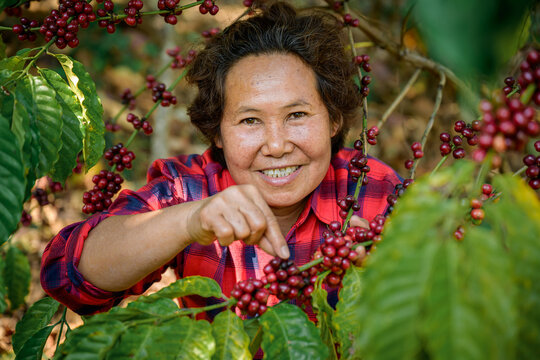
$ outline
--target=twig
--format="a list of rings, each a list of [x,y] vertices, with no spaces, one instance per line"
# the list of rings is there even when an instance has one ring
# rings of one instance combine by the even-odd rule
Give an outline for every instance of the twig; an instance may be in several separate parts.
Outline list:
[[[390,115],[396,108],[400,103],[417,79],[422,69],[417,69],[413,74],[407,83],[382,116],[380,121],[378,122],[377,126],[380,130]]]
[[[528,167],[526,166],[524,166],[522,167],[515,172],[514,171],[513,176],[518,176],[520,175],[527,170]]]
[[[359,20],[358,29],[364,33],[368,38],[381,48],[398,58],[408,63],[417,68],[425,69],[437,74],[444,73],[447,78],[465,92],[468,97],[473,98],[477,97],[462,80],[457,77],[450,69],[424,56],[417,52],[404,48],[397,43],[371,24],[372,21],[367,19],[366,17],[355,12],[346,7],[346,11],[352,14]],[[333,8],[334,0],[326,0],[330,8]]]
[[[437,89],[437,93],[434,108],[422,137],[420,142],[423,150],[427,141],[428,136],[434,123],[435,117],[440,107],[442,101],[442,97],[443,91],[446,81],[446,76],[444,72],[439,72],[440,80]],[[411,170],[410,174],[410,178],[414,180],[415,172],[416,168],[420,160],[421,159],[416,159]]]
[[[59,333],[58,334],[56,345],[56,349],[58,349],[58,345],[59,346],[62,333],[64,324],[65,322],[67,326],[67,323],[65,319],[66,317],[67,307],[65,307],[63,313],[61,320]]]

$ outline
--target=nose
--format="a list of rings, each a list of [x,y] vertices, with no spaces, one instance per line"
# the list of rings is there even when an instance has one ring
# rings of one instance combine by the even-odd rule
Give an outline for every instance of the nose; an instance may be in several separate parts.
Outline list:
[[[261,149],[261,153],[265,156],[270,156],[278,158],[282,157],[284,155],[293,152],[294,146],[290,139],[291,135],[290,133],[290,129],[287,129],[285,124],[281,123],[271,123],[265,125],[265,140],[263,145]]]

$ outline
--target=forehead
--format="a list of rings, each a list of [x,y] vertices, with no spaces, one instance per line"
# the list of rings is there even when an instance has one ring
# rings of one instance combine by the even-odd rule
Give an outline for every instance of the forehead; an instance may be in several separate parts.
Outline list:
[[[284,99],[294,94],[319,98],[310,100],[315,101],[320,99],[317,88],[316,76],[312,69],[296,55],[276,53],[272,54],[250,55],[241,59],[231,67],[225,79],[225,103],[229,105],[238,102],[245,102],[251,99],[255,101],[257,98],[271,95],[274,100]]]

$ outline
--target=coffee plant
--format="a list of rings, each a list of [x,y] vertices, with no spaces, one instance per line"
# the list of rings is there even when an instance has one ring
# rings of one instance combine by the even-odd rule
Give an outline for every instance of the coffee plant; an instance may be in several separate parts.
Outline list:
[[[134,0],[128,2],[59,0],[42,20],[25,17],[30,1],[0,0],[6,26],[0,24],[0,31],[29,46],[14,53],[0,41],[0,313],[26,308],[11,340],[16,359],[41,359],[45,344],[57,328],[55,358],[250,359],[258,353],[268,359],[537,359],[540,352],[540,208],[537,191],[540,187],[540,124],[537,110],[540,105],[540,47],[536,40],[538,20],[533,2],[481,1],[484,11],[479,15],[478,5],[459,0],[459,12],[449,10],[443,1],[418,0],[403,22],[400,44],[367,20],[352,1],[323,1],[324,9],[340,17],[352,61],[358,69],[355,79],[362,102],[360,129],[350,144],[359,152],[349,163],[349,174],[357,184],[354,192],[338,200],[339,217],[329,225],[311,262],[304,264],[275,258],[263,267],[264,277],[237,282],[229,295],[212,279],[198,276],[183,278],[158,291],[101,314],[84,317],[84,325],[71,329],[66,319],[67,308],[47,296],[25,308],[31,276],[29,259],[12,238],[17,229],[32,223],[30,206],[46,207],[70,176],[102,163],[104,167],[91,178],[92,187],[82,194],[81,213],[92,214],[106,210],[124,185],[124,177],[136,156],[132,145],[138,135],[153,136],[152,115],[159,107],[171,108],[180,102],[174,92],[196,55],[196,50],[182,51],[179,47],[167,50],[168,64],[146,76],[146,83],[137,90],[127,89],[120,95],[122,106],[112,119],[106,119],[93,77],[81,62],[62,49],[81,47],[80,32],[100,30],[90,26],[95,22],[109,34],[124,26],[137,27],[149,16],[160,15],[168,25],[182,26],[184,12],[193,11],[207,17],[220,13],[220,1],[196,1],[160,0],[155,4]],[[437,79],[434,104],[422,135],[408,144],[403,169],[408,174],[387,199],[388,211],[369,220],[367,228],[350,225],[352,215],[361,209],[357,199],[369,179],[369,152],[384,147],[384,131],[392,125],[388,120],[424,70]],[[368,104],[378,56],[383,52],[414,68],[412,76],[377,121],[369,127]],[[462,95],[463,116],[441,132],[432,132],[448,81]],[[410,16],[415,17],[431,58],[403,46]],[[468,16],[485,16],[476,24],[496,24],[485,37],[476,38],[477,33],[458,31]],[[506,42],[505,51],[517,43],[520,50],[507,58],[514,66],[503,68],[501,58],[493,55],[485,44]],[[429,138],[435,138],[438,163],[417,180],[418,165],[428,154]],[[191,295],[214,299],[211,306],[181,309],[173,299]],[[135,113],[139,97],[146,93],[154,103],[142,116]],[[248,16],[266,2],[245,0],[237,5],[246,7],[240,17]],[[328,290],[338,288],[340,300],[334,308],[327,301]],[[132,134],[119,140],[123,134],[118,122],[124,115]],[[221,309],[210,324],[196,315]],[[218,26],[200,33],[201,41],[220,33]],[[373,46],[383,49],[373,55],[360,53],[359,48]],[[311,321],[303,310],[309,306],[315,311],[317,321]],[[482,79],[500,77],[501,69],[506,73],[494,83],[481,85]],[[56,62],[56,67],[39,65],[45,56]],[[496,10],[506,7],[502,23]],[[469,51],[475,42],[484,53]],[[268,305],[271,295],[279,300],[278,305]],[[360,43],[354,39],[362,33],[368,40]],[[173,78],[161,76],[170,68]],[[447,24],[439,20],[444,17],[453,18]]]

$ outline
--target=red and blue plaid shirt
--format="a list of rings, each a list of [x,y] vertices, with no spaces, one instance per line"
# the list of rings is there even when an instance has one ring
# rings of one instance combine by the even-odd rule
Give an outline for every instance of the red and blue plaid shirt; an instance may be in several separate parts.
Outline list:
[[[251,278],[260,278],[264,275],[262,268],[273,258],[256,246],[247,245],[237,240],[227,247],[222,246],[216,241],[211,245],[205,246],[194,243],[184,249],[169,263],[149,275],[127,290],[118,292],[104,291],[86,281],[77,268],[85,240],[92,229],[108,216],[143,213],[190,201],[200,200],[213,195],[235,184],[229,172],[210,157],[210,152],[206,151],[203,155],[185,155],[155,161],[148,173],[148,183],[137,191],[123,190],[108,210],[65,228],[49,242],[42,257],[41,278],[42,287],[48,294],[74,311],[83,315],[106,311],[128,296],[141,294],[153,283],[160,280],[162,272],[169,266],[173,267],[179,278],[195,275],[205,276],[213,279],[219,283],[224,293],[228,296],[236,282]],[[303,211],[286,237],[292,259],[299,265],[309,262],[320,244],[323,232],[329,223],[336,220],[342,222],[338,214],[337,200],[353,193],[356,185],[348,174],[348,162],[358,152],[350,149],[342,149],[332,159],[327,173],[321,183],[310,196]],[[368,160],[371,170],[368,174],[369,183],[361,188],[359,199],[360,209],[356,214],[370,221],[378,214],[384,214],[388,206],[386,199],[402,179],[389,166],[374,158]],[[207,306],[221,300],[194,296],[180,299],[182,306],[189,307]],[[337,300],[336,291],[329,291],[329,302],[334,305]],[[268,305],[276,304],[277,298],[271,297]],[[215,313],[209,313],[206,318],[212,319]]]

